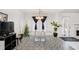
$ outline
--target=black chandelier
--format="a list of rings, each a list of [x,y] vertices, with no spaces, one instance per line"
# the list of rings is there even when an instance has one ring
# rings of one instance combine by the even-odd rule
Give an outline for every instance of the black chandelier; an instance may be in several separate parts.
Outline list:
[[[37,30],[37,24],[38,20],[41,20],[42,24],[42,30],[44,30],[44,23],[47,17],[48,16],[41,16],[42,11],[39,9],[38,12],[38,16],[32,16],[33,19],[35,23],[35,30]]]
[[[33,19],[35,23],[35,30],[37,30],[37,24],[38,20],[41,20],[42,24],[42,30],[46,29],[44,27],[44,23],[47,17],[48,16],[41,16],[44,18],[40,19],[36,19],[36,16],[32,16]]]

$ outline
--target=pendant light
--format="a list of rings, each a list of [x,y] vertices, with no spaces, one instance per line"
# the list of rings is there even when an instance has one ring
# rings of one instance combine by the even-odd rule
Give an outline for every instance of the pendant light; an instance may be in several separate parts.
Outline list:
[[[41,16],[40,17],[41,11],[39,8],[38,13],[39,15],[35,17],[36,19],[40,20],[44,18],[45,17]]]

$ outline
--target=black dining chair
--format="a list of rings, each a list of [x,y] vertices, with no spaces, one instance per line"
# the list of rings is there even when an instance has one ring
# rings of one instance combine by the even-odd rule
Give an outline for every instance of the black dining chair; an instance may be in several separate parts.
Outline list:
[[[21,44],[23,38],[23,34],[18,34],[18,38],[16,35],[17,45],[19,44],[19,40]]]
[[[19,39],[21,43],[22,42],[23,36],[23,34],[18,34],[20,35]]]

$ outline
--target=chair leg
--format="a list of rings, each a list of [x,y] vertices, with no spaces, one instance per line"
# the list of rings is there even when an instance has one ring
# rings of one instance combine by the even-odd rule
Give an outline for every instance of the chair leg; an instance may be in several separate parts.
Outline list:
[[[22,41],[22,39],[20,39],[20,44]]]
[[[17,38],[17,40],[17,46],[19,43]]]

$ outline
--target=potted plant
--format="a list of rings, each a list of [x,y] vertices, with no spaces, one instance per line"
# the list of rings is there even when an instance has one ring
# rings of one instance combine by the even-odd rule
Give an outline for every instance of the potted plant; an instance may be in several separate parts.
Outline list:
[[[61,25],[54,21],[52,22],[51,23],[52,27],[53,25],[54,32],[53,33],[54,37],[57,37],[58,35],[57,30],[58,32],[58,29]]]
[[[26,24],[24,32],[24,37],[30,36],[29,35],[29,30],[27,24]]]

